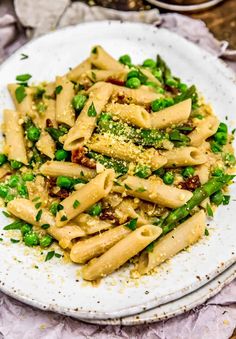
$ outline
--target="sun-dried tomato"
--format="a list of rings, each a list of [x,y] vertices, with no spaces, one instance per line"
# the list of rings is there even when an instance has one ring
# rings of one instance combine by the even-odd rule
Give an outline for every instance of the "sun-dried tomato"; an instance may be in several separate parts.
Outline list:
[[[105,81],[107,82],[115,85],[122,86],[126,85],[125,84],[125,82],[121,80],[117,79],[109,78]]]
[[[86,149],[82,146],[81,146],[76,149],[77,150],[72,150],[71,155],[71,160],[73,163],[77,163],[89,168],[94,169],[96,168],[96,163],[94,159],[91,159],[86,156]]]
[[[185,181],[184,182],[180,182],[178,185],[181,189],[185,189],[190,191],[194,191],[197,188],[201,186],[200,180],[198,175],[194,175],[196,176],[193,176],[189,178]]]

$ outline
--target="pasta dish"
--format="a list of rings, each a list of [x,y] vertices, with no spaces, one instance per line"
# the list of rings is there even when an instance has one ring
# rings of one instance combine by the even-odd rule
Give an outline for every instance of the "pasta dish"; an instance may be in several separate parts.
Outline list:
[[[16,75],[16,83],[8,84],[8,89],[16,109],[4,109],[3,133],[4,137],[3,151],[0,155],[0,197],[7,210],[6,215],[15,219],[4,230],[19,230],[19,239],[11,239],[13,243],[20,242],[29,247],[37,246],[42,249],[49,249],[45,261],[57,254],[49,248],[55,241],[68,254],[72,262],[82,265],[82,278],[89,281],[97,280],[110,274],[132,259],[134,276],[138,277],[148,273],[167,260],[209,234],[206,222],[207,216],[212,218],[216,207],[229,204],[228,186],[232,183],[235,160],[232,144],[234,131],[229,132],[227,124],[219,121],[209,105],[203,99],[194,85],[188,86],[175,76],[159,54],[156,59],[146,59],[141,65],[133,65],[130,55],[123,55],[117,61],[100,46],[95,46],[87,59],[63,76],[57,76],[53,82],[31,84],[31,74]]]

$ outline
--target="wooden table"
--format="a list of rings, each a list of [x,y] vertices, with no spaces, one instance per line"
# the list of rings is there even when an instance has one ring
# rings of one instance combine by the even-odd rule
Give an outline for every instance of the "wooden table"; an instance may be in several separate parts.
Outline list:
[[[194,18],[203,20],[217,39],[222,40],[226,40],[230,43],[230,48],[236,49],[236,0],[226,0],[215,7],[198,13],[190,14],[186,14]],[[143,0],[126,0],[130,3],[130,7],[134,10],[143,9],[149,9],[154,6],[150,6],[147,1]],[[118,3],[123,4],[121,3],[125,1],[119,1],[104,0],[103,4],[106,2],[110,6],[114,8],[114,3]],[[117,9],[121,9],[119,4],[115,6]],[[164,10],[160,10],[161,14],[165,12]],[[101,0],[97,0],[97,2],[101,2]],[[96,0],[94,1],[96,4]]]

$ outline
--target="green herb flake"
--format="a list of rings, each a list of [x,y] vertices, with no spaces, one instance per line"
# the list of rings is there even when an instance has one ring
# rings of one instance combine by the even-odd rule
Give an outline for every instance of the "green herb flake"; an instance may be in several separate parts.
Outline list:
[[[77,200],[75,200],[73,204],[73,208],[76,209],[80,204],[81,203]]]
[[[87,114],[89,117],[96,117],[97,114],[93,101],[89,108]]]
[[[60,220],[63,221],[65,221],[69,219],[64,215],[63,215]]]
[[[131,187],[126,184],[124,184],[125,189],[128,190],[132,190]]]
[[[0,241],[3,241],[3,238],[0,238]]]
[[[146,248],[147,252],[152,252],[154,248],[154,242],[151,242]]]
[[[34,267],[35,269],[39,269],[39,268],[36,264]]]
[[[56,254],[55,252],[55,257],[60,258],[64,255],[57,253]]]
[[[20,86],[16,88],[15,92],[15,96],[18,103],[21,103],[26,96],[27,96],[25,91],[25,87],[21,85]]]
[[[61,90],[62,92],[63,87],[60,85],[55,88],[55,93],[56,95],[60,94]]]
[[[36,221],[39,222],[41,218],[42,214],[43,211],[41,210],[39,210],[35,218]]]
[[[44,229],[48,229],[50,226],[50,224],[44,224],[40,226],[42,227],[40,228]]]
[[[58,204],[57,209],[57,211],[63,210],[64,208],[64,206],[60,204]]]
[[[7,217],[9,217],[7,218],[11,217],[11,215],[5,211],[2,211],[2,214]]]
[[[20,230],[22,225],[23,225],[23,222],[21,221],[14,221],[14,222],[4,227],[3,230]]]
[[[208,236],[209,236],[209,232],[207,228],[205,230],[205,235]]]
[[[234,128],[231,133],[234,135],[236,131],[236,128]]]
[[[40,202],[39,202],[35,204],[35,208],[38,209],[41,207],[42,203]]]
[[[19,243],[21,241],[19,239],[15,239],[11,238],[10,241],[13,243]]]
[[[45,262],[50,260],[54,257],[55,253],[55,251],[51,251],[47,253],[45,260]]]
[[[141,193],[146,191],[146,189],[142,187],[140,187],[136,189],[136,192],[140,192]]]
[[[137,226],[137,222],[138,218],[137,218],[130,220],[130,222],[128,222],[125,226],[129,228],[130,230],[134,231],[135,230]]]
[[[20,60],[24,60],[28,58],[29,58],[29,56],[23,53],[21,53],[21,57]]]
[[[230,201],[230,196],[228,195],[224,195],[223,198],[223,205],[228,205]]]
[[[97,47],[95,46],[91,51],[91,53],[96,54],[97,52]]]
[[[115,186],[122,186],[118,181],[114,180],[113,182]]]
[[[27,82],[32,76],[29,74],[20,74],[22,75],[17,75],[16,78],[17,81],[23,82]]]
[[[40,198],[41,197],[36,197],[31,201],[35,202],[39,200]]]
[[[211,207],[208,203],[206,207],[207,214],[209,217],[213,217],[213,212]]]

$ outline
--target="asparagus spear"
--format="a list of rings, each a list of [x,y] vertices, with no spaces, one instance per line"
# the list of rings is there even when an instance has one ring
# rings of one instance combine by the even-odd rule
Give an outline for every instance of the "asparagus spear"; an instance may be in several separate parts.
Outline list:
[[[92,158],[99,162],[107,168],[113,168],[115,171],[116,172],[120,174],[126,174],[128,171],[128,164],[124,161],[110,158],[106,156],[104,156],[95,152],[91,152],[91,151],[86,155],[90,158]]]
[[[207,182],[203,185],[195,190],[191,199],[182,206],[169,213],[167,217],[161,220],[161,226],[163,230],[163,235],[171,231],[175,227],[177,222],[189,215],[191,210],[198,205],[208,197],[214,193],[220,190],[224,186],[230,182],[234,177],[234,175],[228,175],[226,174],[220,177],[213,177]]]

